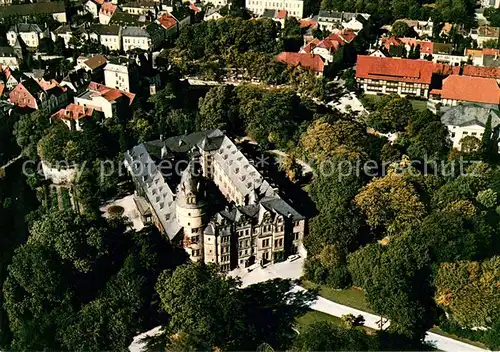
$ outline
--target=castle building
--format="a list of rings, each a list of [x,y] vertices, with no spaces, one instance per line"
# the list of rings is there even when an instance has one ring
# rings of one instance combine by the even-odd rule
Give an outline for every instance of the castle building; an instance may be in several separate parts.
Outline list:
[[[306,229],[306,219],[279,194],[279,190],[266,180],[253,164],[225,134],[217,129],[143,143],[126,152],[124,162],[136,185],[136,205],[144,220],[153,222],[173,243],[183,247],[192,260],[219,264],[222,271],[227,271],[239,266],[244,267],[257,263],[277,262],[284,260],[290,255],[304,252],[302,244]],[[224,204],[217,201],[218,195],[224,198]]]

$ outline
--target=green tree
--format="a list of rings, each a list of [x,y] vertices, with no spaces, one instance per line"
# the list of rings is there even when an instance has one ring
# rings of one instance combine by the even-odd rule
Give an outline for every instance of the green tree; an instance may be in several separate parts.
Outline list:
[[[46,130],[49,126],[49,117],[44,114],[41,110],[21,116],[14,126],[14,134],[16,138],[17,144],[21,147],[23,156],[32,160],[37,160],[37,143],[44,135]]]
[[[192,264],[179,267],[175,272],[163,272],[159,278],[156,286],[163,308],[171,317],[167,329],[170,339],[177,334],[184,334],[197,345],[190,348],[245,350],[254,350],[264,342],[281,349],[290,344],[291,331],[295,318],[304,314],[312,296],[308,294],[289,292],[291,285],[289,281],[275,280],[238,290],[239,283],[233,279],[221,275],[213,265]]]
[[[394,23],[391,33],[396,36],[399,37],[407,37],[410,33],[410,29],[407,23],[402,21],[397,21],[399,22]]]
[[[358,193],[355,198],[355,204],[366,218],[368,223],[373,230],[380,230],[390,236],[403,233],[412,229],[418,226],[426,213],[425,206],[420,199],[414,185],[406,180],[403,174],[399,174],[394,171],[390,170],[388,174],[381,178],[375,178]]]
[[[500,308],[500,290],[497,284],[500,279],[499,275],[500,271],[500,257],[497,256],[480,262],[461,261],[452,263],[441,263],[435,279],[436,291],[436,302],[447,311],[451,314],[452,318],[464,327],[488,327],[492,326]]]
[[[361,329],[344,329],[334,325],[330,322],[314,322],[307,327],[295,340],[292,351],[351,351],[378,350],[378,344],[376,338],[368,335]]]

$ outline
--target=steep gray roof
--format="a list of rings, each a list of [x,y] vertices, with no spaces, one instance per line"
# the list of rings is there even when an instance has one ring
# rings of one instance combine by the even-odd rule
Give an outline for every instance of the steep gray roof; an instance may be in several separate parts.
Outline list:
[[[17,33],[22,33],[31,32],[42,33],[42,31],[38,25],[36,24],[20,23],[10,27],[9,31],[13,31]]]
[[[11,57],[15,56],[14,52],[14,48],[13,48],[9,46],[4,46],[0,47],[0,56],[5,57]]]
[[[472,125],[478,125],[484,127],[490,115],[492,118],[492,129],[500,125],[500,120],[499,111],[494,109],[475,104],[463,104],[465,105],[460,105],[450,108],[441,118],[442,123],[445,125],[460,126],[462,127]]]
[[[150,37],[150,35],[146,29],[141,27],[125,27],[122,31],[122,36],[135,37]]]

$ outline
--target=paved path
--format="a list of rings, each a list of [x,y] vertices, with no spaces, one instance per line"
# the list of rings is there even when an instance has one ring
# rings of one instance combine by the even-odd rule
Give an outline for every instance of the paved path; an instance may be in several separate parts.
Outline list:
[[[246,270],[232,271],[231,275],[236,276],[240,276],[244,287],[256,283],[276,278],[284,278],[297,279],[302,276],[302,266],[304,259],[302,258],[293,262],[288,261],[268,266],[264,268],[256,267],[250,273]],[[346,314],[361,315],[365,318],[365,326],[378,330],[378,323],[380,316],[342,305],[318,296],[317,300],[311,305],[311,309],[338,317]],[[440,335],[431,332],[427,332],[426,341],[431,342],[440,350],[454,352],[464,352],[485,351],[487,350]],[[297,285],[295,290],[306,290]],[[391,323],[387,322],[383,327],[384,329]]]

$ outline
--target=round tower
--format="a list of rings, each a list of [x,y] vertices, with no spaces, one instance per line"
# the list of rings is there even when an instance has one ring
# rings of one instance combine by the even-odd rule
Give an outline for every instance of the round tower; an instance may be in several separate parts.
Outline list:
[[[204,207],[205,203],[205,193],[203,180],[195,169],[194,163],[190,162],[187,168],[183,171],[180,183],[177,190],[176,201],[176,215],[178,224],[184,229],[184,248],[190,256],[191,260],[198,261],[203,259],[203,230],[206,224]]]

